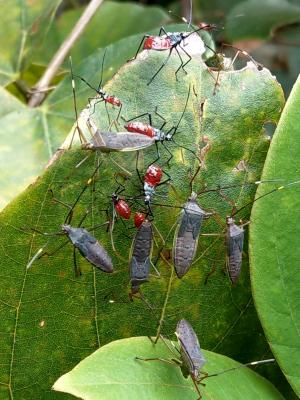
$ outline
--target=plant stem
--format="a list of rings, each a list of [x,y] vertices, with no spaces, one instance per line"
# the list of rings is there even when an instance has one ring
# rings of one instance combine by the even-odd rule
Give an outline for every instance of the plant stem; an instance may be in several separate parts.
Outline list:
[[[59,68],[68,54],[70,50],[81,34],[103,1],[104,0],[91,0],[87,7],[74,27],[69,35],[62,44],[54,56],[43,75],[36,85],[34,89],[35,93],[31,97],[28,103],[29,107],[35,107],[40,105],[43,101],[46,95],[45,89],[47,89],[51,81],[56,74]]]
[[[154,342],[156,344],[160,336],[161,328],[162,330],[162,325],[164,320],[166,309],[170,294],[171,290],[172,283],[174,272],[174,267],[168,263],[167,264],[171,267],[171,271],[168,284],[166,295],[159,322],[157,330],[156,335]]]

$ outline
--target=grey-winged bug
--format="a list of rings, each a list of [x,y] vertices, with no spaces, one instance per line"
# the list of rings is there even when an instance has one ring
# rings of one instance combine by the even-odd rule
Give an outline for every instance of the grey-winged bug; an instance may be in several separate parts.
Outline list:
[[[195,386],[197,392],[199,396],[198,399],[202,398],[197,382],[198,384],[202,380],[200,370],[206,362],[206,360],[202,353],[198,338],[189,322],[182,318],[177,324],[175,334],[178,340],[179,346],[179,351],[176,346],[173,346],[180,358],[172,358],[171,360],[160,358],[150,358],[134,357],[138,360],[145,361],[160,361],[179,366],[185,379],[190,376]],[[160,336],[169,349],[173,352],[172,350],[162,336]],[[202,373],[202,375],[207,376],[207,373]]]
[[[82,256],[94,266],[100,269],[104,272],[109,273],[113,273],[113,267],[112,260],[108,253],[95,237],[89,233],[86,229],[78,227],[77,228],[66,224],[62,225],[62,231],[67,234],[68,238],[76,249],[78,249]]]
[[[227,217],[226,222],[227,226],[225,238],[226,244],[226,262],[228,274],[232,284],[236,283],[239,277],[241,270],[244,239],[244,232],[243,225],[238,226],[232,217]]]
[[[52,190],[49,191],[52,195],[52,200],[70,209],[65,219],[64,224],[62,224],[60,232],[51,232],[53,233],[42,232],[36,229],[32,229],[33,231],[46,236],[56,236],[67,235],[68,241],[63,243],[55,250],[50,253],[42,251],[48,244],[48,242],[41,248],[37,252],[32,258],[27,265],[27,269],[30,268],[35,260],[44,256],[50,256],[54,254],[63,247],[70,241],[74,247],[73,256],[74,261],[75,275],[77,276],[81,275],[80,269],[77,265],[76,258],[76,248],[86,260],[94,266],[107,273],[113,273],[113,268],[112,259],[104,248],[96,238],[86,229],[81,227],[88,214],[88,210],[81,219],[77,227],[71,226],[71,221],[73,217],[73,211],[79,200],[93,178],[90,178],[71,207],[69,205],[59,200],[54,198]],[[91,228],[94,230],[110,223],[108,221]],[[95,175],[101,163],[94,172]]]
[[[153,231],[151,222],[147,219],[145,219],[140,226],[134,238],[132,246],[129,264],[130,276],[131,291],[129,295],[130,299],[133,300],[133,297],[141,297],[144,301],[144,299],[140,292],[140,287],[143,283],[148,282],[149,278],[150,271],[151,265],[151,256],[153,244]]]
[[[201,349],[197,335],[189,322],[182,318],[177,324],[175,334],[178,340],[179,350],[174,344],[172,349],[161,334],[160,337],[172,353],[173,355],[176,350],[176,358],[168,359],[157,357],[151,358],[135,357],[136,360],[145,361],[158,361],[163,362],[177,366],[179,366],[184,377],[187,378],[190,376],[198,395],[197,400],[201,400],[202,396],[198,386],[205,379],[213,377],[241,368],[249,366],[254,366],[260,364],[273,363],[275,359],[262,360],[248,363],[224,370],[213,374],[209,374],[201,370],[206,361]]]
[[[205,211],[199,206],[196,200],[197,198],[197,194],[193,192],[185,205],[184,205],[182,209],[174,236],[173,251],[173,257],[174,267],[178,278],[182,278],[188,271],[194,259],[197,249],[198,241],[202,226],[203,220],[212,214]]]

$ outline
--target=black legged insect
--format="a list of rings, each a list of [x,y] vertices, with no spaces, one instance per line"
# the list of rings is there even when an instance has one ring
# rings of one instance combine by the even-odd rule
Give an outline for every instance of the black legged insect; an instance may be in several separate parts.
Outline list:
[[[104,272],[109,273],[113,273],[113,266],[111,258],[107,252],[97,239],[86,229],[80,227],[83,222],[83,218],[77,227],[73,227],[68,223],[63,224],[61,232],[45,233],[35,230],[33,231],[46,236],[50,236],[67,235],[69,240],[74,245],[74,251],[73,255],[74,259],[75,275],[80,277],[81,272],[78,266],[77,266],[75,249],[79,250],[82,256],[94,266],[100,269]],[[54,254],[69,242],[65,242],[51,253],[43,252],[43,250],[47,244],[40,249],[27,265],[27,269],[31,267],[33,261],[44,256],[50,256]],[[91,228],[94,230],[107,224],[110,222],[107,222]]]
[[[167,32],[164,27],[161,27],[158,36],[145,35],[142,39],[135,55],[132,59],[127,61],[135,60],[142,46],[144,50],[164,51],[169,50],[169,53],[166,59],[161,66],[155,73],[146,85],[150,85],[151,83],[168,62],[173,51],[175,50],[180,60],[180,65],[175,73],[176,79],[178,72],[182,69],[186,73],[185,68],[192,58],[189,54],[184,48],[184,40],[186,39],[194,33],[204,29],[214,29],[216,26],[208,24],[207,25],[196,29],[191,32]],[[188,60],[184,62],[182,58],[178,49],[184,53],[188,58]]]
[[[129,265],[130,276],[131,290],[129,294],[130,299],[133,300],[133,297],[141,297],[144,301],[144,299],[140,292],[140,287],[143,283],[148,282],[149,278],[151,263],[151,256],[153,244],[153,233],[152,226],[150,221],[146,219],[140,226],[135,236],[133,241],[132,248]]]
[[[272,363],[276,359],[271,359],[252,362],[235,367],[209,375],[208,373],[201,371],[201,369],[206,362],[206,360],[202,353],[198,338],[195,332],[189,322],[182,318],[177,324],[175,334],[178,340],[179,350],[174,344],[172,348],[161,334],[160,337],[171,352],[175,354],[175,358],[169,359],[155,357],[157,358],[149,358],[135,357],[136,360],[145,361],[158,361],[174,365],[179,366],[184,377],[186,378],[190,376],[192,380],[198,396],[197,400],[201,400],[202,396],[198,384],[202,384],[202,380],[235,370],[249,366],[254,366],[260,364]]]
[[[174,141],[174,137],[177,132],[178,134],[178,129],[186,110],[190,94],[190,86],[184,108],[182,113],[178,121],[177,125],[173,126],[165,132],[164,128],[167,123],[166,119],[161,115],[157,111],[157,106],[155,110],[155,114],[162,120],[162,125],[158,128],[153,127],[152,121],[152,117],[151,113],[144,113],[128,120],[127,120],[125,126],[124,124],[125,129],[131,132],[146,136],[154,140],[152,141],[156,146],[156,152],[157,156],[155,160],[150,164],[155,164],[160,158],[158,147],[158,143],[160,143],[168,153],[169,157],[166,162],[167,166],[173,157],[173,155],[164,142],[172,142],[177,146],[182,148],[192,153],[199,162],[200,165],[201,161],[196,153],[192,150]],[[149,124],[144,123],[136,120],[145,116],[148,116]]]
[[[55,198],[54,201],[63,205],[69,208],[69,211],[62,226],[60,232],[46,233],[33,229],[37,233],[47,236],[55,236],[66,235],[74,247],[73,255],[74,259],[75,275],[78,276],[82,274],[77,264],[76,259],[76,248],[80,252],[82,256],[94,266],[100,269],[104,272],[109,273],[113,273],[113,266],[111,258],[107,252],[97,239],[86,229],[82,228],[81,226],[88,214],[88,210],[84,215],[77,227],[70,226],[73,216],[73,211],[79,200],[88,186],[92,178],[90,178],[87,184],[82,190],[72,206],[70,206]],[[30,268],[34,261],[38,258],[45,256],[49,256],[54,254],[69,242],[63,242],[57,249],[50,253],[44,252],[43,251],[47,244],[40,249],[29,262],[26,269]],[[92,227],[93,230],[97,229],[110,223],[108,221],[99,225]],[[101,164],[100,164],[94,174],[96,173]]]
[[[143,135],[138,135],[128,132],[120,132],[100,131],[90,115],[88,109],[84,109],[80,114],[80,118],[79,119],[77,106],[75,86],[75,81],[72,79],[72,88],[74,108],[76,120],[75,128],[70,143],[70,148],[73,142],[76,131],[77,131],[79,136],[82,147],[82,149],[87,150],[98,151],[108,153],[116,151],[116,152],[123,151],[136,151],[149,146],[153,143],[152,139]],[[111,161],[113,162],[129,176],[132,174],[125,169],[125,168],[118,164],[111,157]],[[83,131],[86,126],[91,135],[91,139],[89,141],[85,136]],[[77,166],[77,167],[85,161],[89,157],[85,157]]]
[[[80,76],[73,74],[73,69],[71,63],[71,70],[72,80],[74,83],[74,76],[84,82],[91,89],[96,92],[96,96],[88,98],[89,109],[92,110],[91,115],[95,112],[95,108],[98,103],[104,102],[105,107],[108,118],[109,124],[110,127],[112,125],[109,113],[107,108],[107,104],[111,104],[114,107],[118,107],[119,109],[117,116],[114,122],[117,126],[120,115],[122,108],[122,104],[120,100],[116,97],[105,92],[103,88],[102,89],[103,75],[104,63],[107,49],[105,48],[101,66],[101,74],[100,81],[97,88],[92,86],[89,82]]]
[[[175,230],[173,249],[173,257],[174,267],[178,278],[182,278],[188,271],[194,259],[197,249],[198,241],[204,219],[212,215],[212,214],[205,211],[199,206],[196,200],[197,198],[197,194],[193,192],[190,197],[183,207],[179,219],[176,231]]]
[[[257,68],[259,70],[263,69],[263,65],[255,61],[252,56],[245,51],[232,45],[228,44],[222,43],[221,48],[219,53],[210,48],[210,50],[214,52],[214,55],[205,62],[208,67],[208,71],[211,75],[215,81],[214,92],[213,90],[213,95],[216,95],[217,87],[220,86],[219,79],[220,81],[220,75],[222,71],[231,71],[236,60],[240,54],[249,59]],[[231,48],[236,50],[236,53],[232,60],[226,58],[223,52],[223,48]],[[213,72],[217,72],[217,77],[214,76]]]

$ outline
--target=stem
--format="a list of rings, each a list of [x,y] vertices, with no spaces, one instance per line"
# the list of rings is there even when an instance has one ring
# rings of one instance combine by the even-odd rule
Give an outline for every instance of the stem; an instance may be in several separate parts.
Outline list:
[[[56,74],[61,65],[68,54],[70,50],[81,34],[103,1],[104,0],[91,0],[89,4],[86,8],[78,21],[69,35],[62,44],[54,56],[47,68],[44,74],[38,82],[35,87],[35,93],[31,97],[28,103],[29,107],[35,107],[40,105],[43,101],[45,97],[45,89],[47,89],[51,81]]]
[[[156,344],[160,336],[160,334],[161,330],[165,315],[167,304],[169,299],[169,295],[170,295],[173,277],[174,273],[174,269],[172,265],[170,265],[167,261],[167,264],[171,266],[171,271],[168,284],[166,295],[159,322],[157,330],[156,335],[154,342]]]

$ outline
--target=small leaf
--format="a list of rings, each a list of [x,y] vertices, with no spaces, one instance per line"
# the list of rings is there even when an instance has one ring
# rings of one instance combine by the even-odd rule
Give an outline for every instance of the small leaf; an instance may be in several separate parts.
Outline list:
[[[300,249],[299,243],[300,231],[300,185],[296,185],[288,189],[277,192],[257,201],[253,207],[252,220],[250,227],[251,238],[250,242],[251,252],[252,287],[256,305],[261,321],[272,350],[288,380],[297,394],[300,395],[300,335],[299,331],[300,309],[299,295],[300,277],[299,271]],[[300,81],[299,77],[289,97],[272,141],[262,176],[262,180],[275,179],[281,179],[285,182],[299,181],[299,163],[300,145],[299,136],[300,114]],[[259,187],[258,196],[267,193],[271,188],[266,184]]]
[[[190,378],[184,379],[179,366],[156,361],[148,361],[136,360],[135,357],[149,358],[158,357],[170,360],[174,355],[160,340],[155,347],[147,337],[135,337],[112,342],[98,350],[77,365],[73,370],[59,378],[53,386],[54,390],[70,393],[84,400],[102,400],[125,399],[155,400],[159,399],[170,400],[194,400],[198,397],[195,388]],[[207,378],[203,381],[205,387],[199,385],[199,389],[203,395],[202,400],[241,400],[241,393],[243,393],[242,398],[246,400],[280,400],[284,399],[275,388],[266,380],[256,373],[247,368],[242,368],[216,377]],[[203,350],[207,363],[204,368],[205,372],[212,373],[239,366],[240,364],[224,356]],[[175,359],[179,355],[175,352]]]
[[[295,23],[300,21],[300,7],[285,0],[247,0],[236,5],[227,16],[225,25],[226,35],[230,41],[234,41],[252,38],[267,39],[275,29],[289,24]]]

